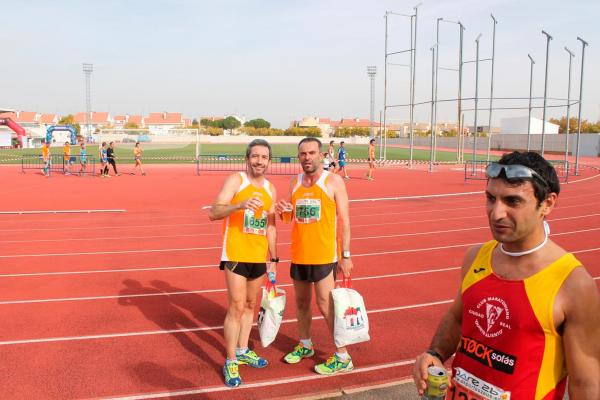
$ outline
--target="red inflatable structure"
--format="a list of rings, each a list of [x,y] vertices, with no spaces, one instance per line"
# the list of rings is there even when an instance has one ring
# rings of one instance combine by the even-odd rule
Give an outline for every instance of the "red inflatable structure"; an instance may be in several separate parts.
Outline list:
[[[19,139],[21,149],[23,146],[23,137],[26,136],[26,132],[24,128],[10,118],[0,118],[0,125],[5,125],[16,133]]]

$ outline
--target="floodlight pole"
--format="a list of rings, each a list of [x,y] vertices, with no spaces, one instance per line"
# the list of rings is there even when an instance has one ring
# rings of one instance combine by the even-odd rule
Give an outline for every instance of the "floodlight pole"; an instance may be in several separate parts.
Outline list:
[[[85,77],[85,86],[86,96],[85,94],[86,104],[85,122],[87,133],[87,137],[91,137],[91,123],[90,119],[91,113],[91,74],[93,71],[93,64],[89,63],[83,63],[83,70]]]
[[[459,127],[458,138],[458,144],[457,146],[459,151],[458,161],[464,161],[464,153],[463,149],[464,143],[464,137],[463,133],[464,127],[464,117],[462,114],[462,86],[463,64],[463,44],[464,32],[465,28],[463,24],[459,21],[460,35],[459,53],[458,90],[458,123]]]
[[[495,53],[495,45],[496,29],[497,21],[493,15],[494,14],[490,14],[493,21],[492,51],[491,64],[491,72],[490,95],[489,111],[488,128],[489,129],[488,136],[487,161],[490,161],[491,140],[492,134],[492,119],[494,92],[494,75]]]
[[[435,67],[432,71],[432,77],[435,77],[434,82],[432,80],[432,103],[431,132],[432,136],[431,145],[433,146],[432,153],[433,156],[432,161],[435,161],[436,157],[437,137],[436,138],[437,126],[437,108],[438,86],[439,60],[439,34],[440,22],[445,20],[441,17],[437,19],[436,26],[436,41],[435,46],[431,48],[435,63]],[[431,171],[432,166],[430,166]]]
[[[412,168],[414,154],[414,110],[415,104],[414,100],[415,96],[416,59],[417,49],[417,32],[418,8],[423,3],[418,3],[414,8],[414,13],[411,17],[411,38],[413,41],[411,44],[412,51],[411,52],[411,70],[410,93],[410,110],[409,114],[410,134],[410,147],[409,168]],[[412,32],[413,20],[414,22],[414,36]]]
[[[580,80],[580,89],[578,107],[578,129],[576,139],[576,146],[575,169],[575,175],[579,175],[579,152],[580,146],[581,124],[582,100],[583,88],[584,66],[584,62],[585,48],[589,44],[583,39],[577,36],[577,40],[582,43],[581,67]]]
[[[528,54],[528,58],[530,59],[530,77],[529,100],[529,106],[528,121],[528,125],[527,132],[528,130],[527,139],[527,151],[530,151],[531,147],[531,123],[532,105],[532,101],[533,79],[533,70],[535,62],[533,58],[532,58],[530,54]]]
[[[543,30],[542,29],[542,34],[546,36],[547,41],[546,50],[545,78],[544,89],[543,114],[542,123],[541,151],[541,155],[544,156],[545,144],[545,134],[546,120],[547,98],[548,69],[549,52],[550,40],[553,40],[552,36]]]
[[[569,142],[570,120],[570,103],[571,85],[571,81],[572,59],[576,56],[573,52],[565,46],[564,49],[568,52],[569,56],[568,80],[567,101],[566,126],[565,137],[566,135],[565,144],[565,162],[568,169],[568,160]]]
[[[373,125],[375,110],[375,79],[377,67],[375,66],[367,66],[367,73],[370,79],[370,110],[369,129],[370,139],[373,139],[375,137],[374,132]]]
[[[384,84],[383,119],[383,137],[380,137],[380,149],[383,149],[387,147],[387,126],[386,122],[387,106],[387,77],[388,55],[388,17],[389,13],[387,10],[384,16],[385,20],[385,45],[384,50],[385,54],[384,61]],[[385,151],[383,154],[383,159],[385,159]],[[382,154],[380,150],[380,160]]]
[[[480,33],[475,40],[476,44],[476,60],[475,91],[475,95],[474,102],[475,106],[474,111],[474,122],[473,145],[472,168],[472,174],[475,175],[475,167],[477,157],[476,155],[477,133],[478,129],[477,129],[478,97],[478,86],[479,64],[479,42],[482,35]]]
[[[432,90],[431,95],[431,103],[430,142],[430,153],[429,172],[433,172],[434,154],[435,129],[434,126],[435,93],[436,67],[436,48],[437,44],[436,44],[430,48],[432,55],[432,75],[431,86]]]

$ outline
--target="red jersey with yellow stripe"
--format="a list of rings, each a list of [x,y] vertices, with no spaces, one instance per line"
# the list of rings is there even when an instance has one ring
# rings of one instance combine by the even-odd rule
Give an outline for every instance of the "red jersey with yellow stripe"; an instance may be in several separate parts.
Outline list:
[[[263,203],[262,209],[257,213],[251,210],[237,210],[226,218],[223,225],[223,244],[221,260],[254,263],[265,263],[268,249],[268,243],[266,238],[267,220],[267,215],[273,203],[273,186],[266,178],[262,187],[257,187],[251,184],[245,172],[239,172],[240,186],[237,192],[231,200],[232,204],[240,203],[252,197],[259,197]]]
[[[567,253],[542,270],[523,280],[505,280],[494,274],[491,263],[492,253],[499,242],[489,241],[482,246],[462,282],[462,301],[463,305],[461,337],[453,364],[454,380],[460,384],[456,390],[469,395],[468,398],[530,400],[562,400],[565,390],[567,372],[561,335],[555,329],[553,318],[553,308],[556,295],[562,284],[572,271],[581,264],[571,253]],[[463,398],[457,393],[452,398]],[[480,398],[473,394],[479,392]]]
[[[303,187],[302,182],[303,174],[299,174],[293,184],[292,196],[291,200],[294,211],[294,224],[292,229],[291,260],[293,264],[330,264],[337,261],[337,234],[336,230],[337,220],[336,202],[328,194],[326,185],[330,175],[328,171],[323,171],[316,183],[309,187]]]

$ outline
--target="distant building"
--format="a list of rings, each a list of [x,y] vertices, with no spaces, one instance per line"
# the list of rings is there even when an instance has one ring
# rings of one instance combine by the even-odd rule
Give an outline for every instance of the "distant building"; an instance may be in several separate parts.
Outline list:
[[[184,128],[184,121],[181,113],[173,113],[164,112],[160,113],[150,113],[145,119],[145,125],[150,131],[155,134],[166,134],[168,130],[173,129],[177,129]]]
[[[528,134],[528,117],[523,117],[505,118],[501,119],[501,134]],[[531,134],[542,134],[543,120],[531,117]],[[559,125],[548,122],[545,122],[545,134],[559,134]]]

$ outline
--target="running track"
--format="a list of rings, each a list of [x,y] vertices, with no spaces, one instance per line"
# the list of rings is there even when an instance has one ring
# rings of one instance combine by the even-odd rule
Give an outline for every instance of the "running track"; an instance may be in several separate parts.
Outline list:
[[[109,209],[121,209],[127,212],[55,214],[0,214],[0,316],[4,326],[0,333],[0,399],[160,398],[209,399],[275,398],[380,383],[409,376],[414,358],[427,345],[437,323],[457,291],[461,258],[468,246],[490,239],[484,212],[483,182],[463,182],[461,172],[448,167],[431,174],[421,169],[386,169],[377,171],[377,182],[355,179],[347,183],[351,199],[352,249],[355,266],[353,286],[364,295],[370,318],[372,341],[349,348],[357,370],[341,377],[321,377],[312,372],[313,365],[324,360],[334,349],[323,320],[315,316],[313,336],[318,355],[291,367],[280,360],[297,343],[293,295],[285,261],[280,264],[279,280],[289,293],[285,320],[275,344],[262,350],[255,330],[251,336],[255,348],[271,362],[263,371],[242,367],[243,387],[233,390],[223,387],[221,372],[223,357],[222,323],[227,303],[222,274],[216,267],[220,253],[220,223],[210,223],[202,206],[210,203],[225,176],[216,173],[197,177],[190,166],[151,166],[147,177],[124,176],[108,179],[55,176],[47,179],[36,173],[22,175],[13,167],[0,167],[3,191],[1,211]],[[593,169],[584,169],[580,182],[564,185],[558,207],[551,216],[552,239],[574,252],[597,280],[600,275],[600,178]],[[281,260],[289,260],[290,226],[279,225],[279,249]],[[288,177],[274,177],[273,181],[281,192],[287,188]],[[471,192],[467,195],[433,197],[429,195]],[[400,196],[409,198],[384,201],[366,200]]]

